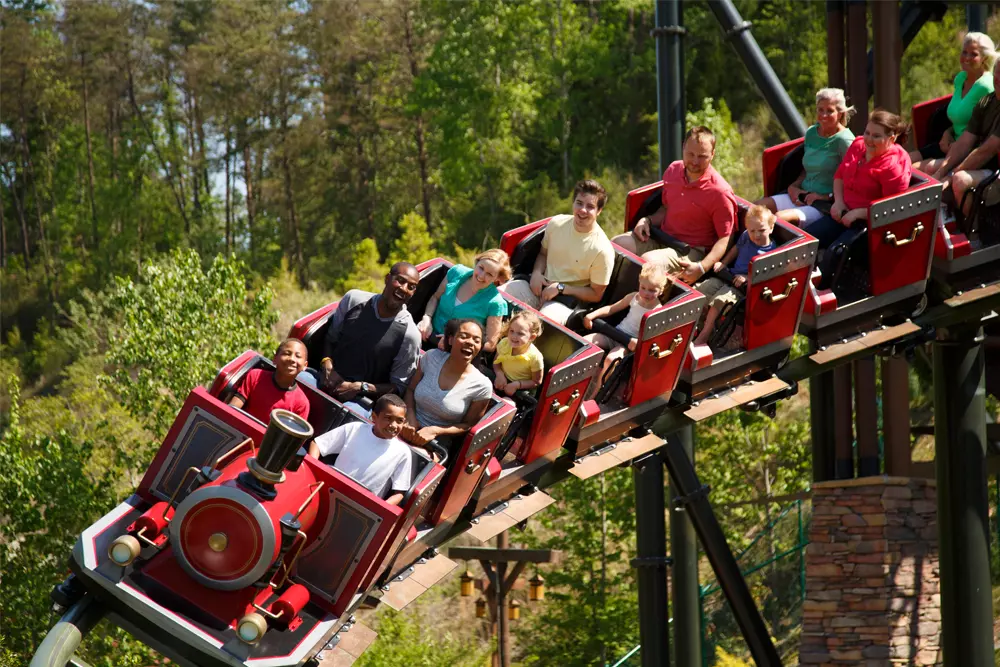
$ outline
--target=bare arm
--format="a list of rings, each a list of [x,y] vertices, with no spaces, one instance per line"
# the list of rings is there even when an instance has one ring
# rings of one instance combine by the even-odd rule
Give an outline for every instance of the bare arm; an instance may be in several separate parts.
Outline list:
[[[715,263],[719,261],[726,252],[729,242],[729,236],[723,236],[716,241],[705,257],[700,263],[703,269],[702,273],[707,272],[706,266],[710,268],[714,267]]]
[[[385,499],[386,503],[393,506],[398,506],[401,502],[404,497],[404,494],[400,492],[396,492]]]
[[[429,440],[441,435],[450,436],[462,435],[466,433],[481,420],[489,404],[489,399],[472,402],[464,417],[463,421],[457,424],[449,426],[443,426],[423,427],[419,432],[421,436],[425,437]]]
[[[713,269],[716,265],[720,264],[725,267],[727,267],[737,258],[738,252],[738,247],[733,245],[724,255],[720,261],[713,265]]]
[[[966,131],[952,144],[942,165],[932,176],[937,179],[940,180],[953,171],[968,158],[973,151],[976,141],[976,135]]]
[[[432,319],[438,305],[440,298],[442,297],[447,286],[447,281],[442,279],[436,291],[431,297],[426,305],[424,314],[417,326],[421,334],[423,340],[427,340],[432,332]]]
[[[308,449],[308,454],[314,458],[318,460],[321,454],[318,446],[314,440],[311,440]]]
[[[245,405],[245,401],[243,397],[235,393],[228,401],[228,405],[241,409]]]
[[[1000,137],[991,134],[981,145],[966,156],[956,168],[955,171],[979,169],[1000,152]]]
[[[407,423],[415,429],[419,429],[419,425],[416,418],[415,395],[415,388],[419,383],[423,376],[422,369],[418,366],[406,390],[404,398],[407,409]]]
[[[589,285],[585,286],[565,286],[563,294],[573,297],[585,302],[592,303],[600,301],[608,285]]]
[[[486,329],[485,338],[482,350],[490,354],[494,351],[502,333],[503,319],[499,316],[491,316],[486,318]]]

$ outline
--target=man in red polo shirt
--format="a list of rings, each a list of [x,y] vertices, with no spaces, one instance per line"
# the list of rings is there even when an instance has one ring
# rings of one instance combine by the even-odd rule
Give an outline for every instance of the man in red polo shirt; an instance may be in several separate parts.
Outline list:
[[[678,273],[685,283],[694,284],[723,257],[737,220],[737,203],[731,187],[711,165],[715,152],[715,137],[708,128],[697,126],[688,130],[683,147],[683,159],[670,164],[664,174],[662,193],[663,206],[650,216],[641,218],[630,234],[619,235],[612,240],[623,248],[642,255],[644,259],[664,265],[669,273]],[[649,228],[655,225],[680,242],[690,245],[689,253],[683,255],[673,248],[665,248],[650,237]]]

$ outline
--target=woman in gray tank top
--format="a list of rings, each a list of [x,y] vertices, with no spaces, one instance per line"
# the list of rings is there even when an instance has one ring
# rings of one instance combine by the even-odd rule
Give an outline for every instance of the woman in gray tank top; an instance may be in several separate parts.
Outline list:
[[[474,320],[449,320],[445,328],[445,350],[433,349],[423,355],[406,392],[407,416],[415,441],[422,443],[435,439],[444,444],[457,443],[486,413],[492,394],[492,384],[472,363],[481,350],[484,333],[482,325]]]

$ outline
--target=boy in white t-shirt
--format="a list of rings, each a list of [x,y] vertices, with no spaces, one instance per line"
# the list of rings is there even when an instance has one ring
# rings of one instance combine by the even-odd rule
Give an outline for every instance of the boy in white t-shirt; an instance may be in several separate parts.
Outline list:
[[[377,400],[372,410],[372,425],[365,422],[352,422],[320,435],[309,445],[309,454],[316,458],[333,454],[339,454],[333,466],[384,499],[391,505],[399,505],[409,488],[411,480],[411,455],[409,447],[396,437],[406,422],[406,406],[404,400],[394,394],[385,394]]]

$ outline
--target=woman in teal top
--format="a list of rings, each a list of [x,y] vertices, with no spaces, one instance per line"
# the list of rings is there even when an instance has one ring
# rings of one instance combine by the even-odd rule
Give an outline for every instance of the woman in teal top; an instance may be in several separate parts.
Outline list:
[[[815,221],[827,214],[833,201],[833,181],[836,170],[855,137],[846,125],[854,110],[847,107],[844,90],[835,88],[824,88],[816,93],[817,123],[808,128],[805,136],[802,162],[803,170],[795,182],[789,186],[787,192],[763,198],[757,202],[773,211],[783,220],[801,225]]]
[[[960,60],[961,70],[954,79],[954,91],[947,108],[947,115],[952,127],[946,129],[939,140],[925,145],[910,154],[913,167],[929,174],[934,173],[940,165],[939,160],[945,158],[951,145],[965,130],[975,106],[985,96],[994,92],[992,68],[996,56],[995,45],[991,38],[982,33],[970,32],[964,38]]]
[[[423,317],[417,325],[425,342],[431,347],[436,347],[448,321],[452,319],[474,319],[484,327],[486,331],[482,349],[486,352],[493,352],[500,337],[503,318],[508,312],[507,303],[496,287],[506,282],[512,277],[507,253],[498,249],[491,249],[479,254],[475,259],[474,269],[458,264],[449,270],[436,292],[429,301]]]

